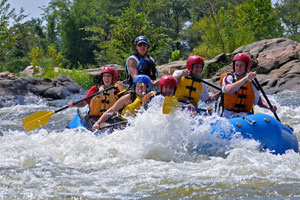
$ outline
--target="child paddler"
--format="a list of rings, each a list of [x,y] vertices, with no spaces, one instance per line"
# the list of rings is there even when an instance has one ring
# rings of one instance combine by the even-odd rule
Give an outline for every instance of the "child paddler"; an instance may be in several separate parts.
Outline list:
[[[165,96],[170,96],[170,97],[174,96],[177,86],[177,82],[176,78],[170,75],[163,75],[159,80],[159,91],[153,91],[145,95],[144,99],[144,103],[143,103],[146,110],[148,108],[148,104],[152,101],[151,100],[157,96],[163,97],[161,99],[160,97],[160,102],[162,105]]]
[[[146,75],[137,75],[134,80],[133,83],[134,87],[134,91],[132,91],[118,99],[114,105],[107,110],[93,126],[91,130],[96,131],[101,127],[111,125],[111,122],[107,121],[110,119],[115,121],[113,122],[116,123],[126,119],[126,117],[131,116],[135,116],[137,111],[141,110],[140,109],[143,105],[143,98],[149,91],[150,93],[151,86],[151,82],[150,78]],[[117,114],[118,112],[119,116],[120,117],[111,118]]]
[[[204,83],[200,81],[200,75],[203,70],[204,65],[205,63],[202,57],[195,55],[194,56],[190,56],[187,60],[187,69],[182,70],[178,70],[173,73],[173,75],[178,81],[178,86],[175,95],[177,97],[178,101],[184,104],[186,104],[187,107],[196,108],[198,107],[198,103],[200,100],[206,103],[210,103],[216,100],[219,95],[221,94],[220,92],[216,93],[211,96],[209,95],[207,87]]]
[[[110,90],[104,92],[92,98],[82,102],[75,105],[73,101],[68,102],[68,106],[71,107],[83,107],[89,104],[88,118],[86,122],[85,123],[87,129],[91,130],[92,127],[95,122],[101,117],[103,113],[111,107],[116,101],[116,96],[122,89],[122,84],[121,82],[118,84],[118,88],[114,88]],[[98,92],[110,87],[118,81],[118,73],[116,69],[114,67],[110,66],[106,66],[101,69],[100,74],[100,87],[96,85],[92,86],[87,93],[85,97],[87,97]]]
[[[270,108],[266,101],[262,98],[261,98],[255,85],[252,81],[256,76],[256,72],[251,72],[251,59],[249,55],[245,53],[240,53],[235,55],[233,59],[233,63],[232,67],[233,71],[222,75],[220,79],[220,83],[222,87],[222,91],[224,94],[224,98],[223,102],[224,110],[221,116],[228,118],[230,118],[253,113],[253,106],[256,105],[270,110],[275,113],[277,109],[276,105]]]

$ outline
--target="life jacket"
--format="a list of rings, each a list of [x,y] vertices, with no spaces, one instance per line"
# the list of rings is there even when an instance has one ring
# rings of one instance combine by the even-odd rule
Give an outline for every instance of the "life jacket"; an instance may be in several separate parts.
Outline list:
[[[146,58],[140,57],[135,53],[133,53],[126,61],[126,67],[125,65],[126,73],[126,79],[131,83],[133,82],[132,78],[128,69],[128,60],[132,58],[136,60],[137,64],[137,68],[138,74],[148,75],[149,76],[151,80],[156,80],[156,78],[158,74],[155,63],[154,64],[154,59],[147,54]]]
[[[203,89],[202,86],[202,82],[193,78],[193,77],[189,75],[185,77],[183,76],[180,80],[178,84],[178,86],[176,90],[175,95],[178,100],[179,101],[183,102],[187,102],[187,101],[191,103],[195,106],[197,107],[198,102],[200,99],[201,94]]]
[[[124,120],[126,120],[122,117],[125,116],[136,116],[136,112],[140,110],[141,105],[142,107],[143,101],[143,97],[139,96],[137,96],[134,92],[130,93],[131,97],[131,102],[133,102],[127,105],[122,109],[118,112],[121,114],[120,118]]]
[[[103,113],[107,110],[116,102],[116,98],[115,95],[117,94],[117,90],[116,89],[113,89],[106,91],[92,98],[89,105],[89,117],[93,118],[97,118],[101,117]],[[104,87],[102,85],[100,88],[104,89]]]
[[[239,90],[232,94],[225,93],[224,96],[224,100],[223,102],[224,108],[231,111],[240,112],[254,113],[253,107],[254,107],[255,94],[254,94],[251,83],[252,82],[248,81],[242,85]],[[223,79],[228,75],[234,76],[232,72],[228,72],[228,73],[223,74],[220,79],[220,85],[222,85]],[[236,80],[234,77],[234,82],[236,82]]]

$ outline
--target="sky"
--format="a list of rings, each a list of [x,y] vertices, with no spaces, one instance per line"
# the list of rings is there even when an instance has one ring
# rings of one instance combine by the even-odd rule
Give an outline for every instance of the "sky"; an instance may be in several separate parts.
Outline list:
[[[28,15],[28,17],[24,20],[26,21],[32,18],[37,18],[42,16],[40,15],[44,12],[38,7],[42,7],[43,5],[47,6],[50,1],[51,0],[8,0],[7,4],[8,3],[9,3],[11,9],[14,8],[16,9],[16,13],[20,13],[19,12],[22,6],[25,9],[24,14]]]

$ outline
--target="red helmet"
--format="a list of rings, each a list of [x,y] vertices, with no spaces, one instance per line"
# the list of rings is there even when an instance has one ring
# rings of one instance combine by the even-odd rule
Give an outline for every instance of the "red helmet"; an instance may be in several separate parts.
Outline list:
[[[114,67],[110,66],[106,66],[102,68],[100,72],[100,76],[104,75],[102,74],[104,73],[108,73],[112,74],[113,78],[113,83],[116,83],[118,80],[118,72]]]
[[[239,53],[235,55],[233,59],[233,71],[235,71],[235,61],[239,61],[238,60],[246,62],[247,66],[245,67],[247,67],[247,71],[250,71],[251,67],[251,59],[249,55],[245,53]]]
[[[177,85],[177,79],[174,77],[170,75],[165,75],[161,77],[159,81],[159,89],[161,93],[162,91],[162,85],[176,86],[175,87],[176,89]]]
[[[187,68],[189,72],[191,72],[193,68],[193,65],[196,64],[200,64],[204,65],[205,63],[203,58],[199,56],[195,55],[194,56],[190,56],[187,60]]]

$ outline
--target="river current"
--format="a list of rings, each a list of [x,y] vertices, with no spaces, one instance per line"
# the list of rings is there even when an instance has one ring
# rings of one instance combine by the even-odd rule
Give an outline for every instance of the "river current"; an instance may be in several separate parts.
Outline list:
[[[69,129],[65,128],[76,113],[76,109],[72,108],[54,114],[46,125],[27,134],[22,127],[22,119],[38,111],[43,110],[52,112],[65,105],[67,100],[50,102],[33,97],[29,97],[20,102],[8,101],[6,107],[0,108],[0,199],[300,199],[300,155],[293,151],[289,151],[282,155],[275,155],[268,152],[261,152],[256,141],[237,138],[230,141],[224,141],[210,134],[211,128],[209,123],[219,118],[218,116],[190,118],[189,113],[179,111],[174,114],[166,115],[162,114],[158,106],[141,113],[133,120],[129,118],[130,126],[123,130],[118,130],[113,133],[97,136],[83,129]],[[269,96],[272,103],[278,107],[278,115],[282,122],[288,124],[294,128],[295,135],[300,139],[300,93],[289,91]],[[215,151],[195,153],[188,150],[191,144],[200,143],[204,141],[215,145]],[[268,111],[255,106],[256,113],[265,113],[273,115]],[[223,125],[224,130],[229,129],[229,125],[225,120]],[[201,119],[201,125],[194,122]]]

